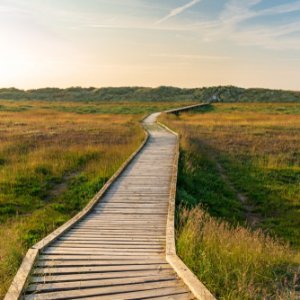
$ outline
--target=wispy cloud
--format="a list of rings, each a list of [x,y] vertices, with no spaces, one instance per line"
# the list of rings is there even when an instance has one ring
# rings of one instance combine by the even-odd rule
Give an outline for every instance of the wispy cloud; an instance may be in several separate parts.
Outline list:
[[[260,10],[255,8],[255,5],[259,4],[263,0],[245,0],[247,1],[230,0],[225,6],[224,10],[220,14],[219,19],[203,22],[199,22],[196,29],[205,41],[210,42],[217,41],[225,39],[233,41],[239,45],[253,45],[271,49],[300,49],[300,42],[297,38],[289,36],[289,35],[300,32],[299,22],[288,21],[283,24],[266,24],[260,25],[256,21],[246,27],[241,24],[245,21],[264,16],[271,16],[299,11],[300,9],[300,1],[296,1],[292,3],[279,5]]]
[[[300,1],[296,1],[296,2],[279,5],[265,9],[261,10],[256,10],[252,9],[254,5],[261,3],[263,0],[250,0],[242,2],[240,1],[232,0],[225,6],[225,10],[222,13],[220,19],[224,24],[230,24],[235,25],[244,21],[254,18],[263,16],[283,14],[293,12],[300,11]]]
[[[165,16],[156,22],[156,24],[160,24],[168,20],[169,19],[174,17],[182,13],[193,6],[200,2],[202,0],[193,0],[188,3],[184,5],[173,9]]]
[[[174,25],[175,26],[155,26],[147,24],[141,23],[127,23],[122,23],[115,24],[107,23],[88,23],[80,25],[78,25],[70,27],[72,29],[90,28],[93,29],[102,29],[123,30],[140,30],[159,31],[163,31],[186,32],[190,31],[190,28],[183,27]]]
[[[186,54],[177,54],[163,53],[159,53],[157,54],[153,54],[150,56],[154,57],[171,58],[175,58],[187,60],[205,60],[205,61],[209,60],[213,61],[218,60],[228,60],[232,58],[229,56],[208,55],[204,55]]]

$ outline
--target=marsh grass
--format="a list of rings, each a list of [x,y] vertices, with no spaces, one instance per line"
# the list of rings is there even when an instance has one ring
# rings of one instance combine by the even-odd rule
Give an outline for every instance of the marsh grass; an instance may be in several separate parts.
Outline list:
[[[233,226],[226,222],[218,220],[210,216],[200,207],[196,207],[191,210],[181,209],[178,227],[177,249],[179,254],[198,277],[215,294],[218,299],[242,299],[296,299],[296,286],[299,276],[294,254],[287,245],[279,242],[259,230],[253,231],[248,228],[237,226]]]
[[[183,260],[190,266],[203,282],[221,299],[295,299],[294,289],[297,281],[299,286],[299,271],[300,258],[298,250],[300,243],[299,216],[300,172],[300,140],[299,131],[300,127],[299,104],[254,104],[217,104],[197,111],[178,115],[161,115],[161,120],[174,130],[180,133],[181,152],[180,157],[177,196],[177,241],[178,251]],[[246,221],[246,205],[251,207],[260,217],[259,223],[254,227],[250,228]],[[243,193],[248,201],[242,204],[236,192]],[[217,164],[222,166],[228,181],[224,180]]]

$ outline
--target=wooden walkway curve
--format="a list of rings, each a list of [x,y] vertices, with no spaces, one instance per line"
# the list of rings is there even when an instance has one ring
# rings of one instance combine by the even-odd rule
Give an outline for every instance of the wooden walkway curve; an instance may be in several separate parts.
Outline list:
[[[88,213],[57,238],[39,251],[26,288],[23,292],[21,298],[26,300],[41,299],[181,299],[196,299],[191,291],[178,276],[171,265],[166,261],[166,229],[173,167],[177,144],[177,137],[155,123],[158,114],[153,114],[144,120],[144,124],[149,133],[149,137],[146,144]]]

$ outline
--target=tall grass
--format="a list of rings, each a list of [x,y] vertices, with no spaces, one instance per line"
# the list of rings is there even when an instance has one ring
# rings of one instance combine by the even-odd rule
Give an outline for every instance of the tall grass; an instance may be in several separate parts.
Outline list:
[[[195,112],[185,113],[178,116],[172,115],[162,115],[160,120],[179,133],[181,150],[179,169],[177,196],[177,251],[185,262],[219,299],[296,299],[298,295],[295,290],[300,278],[299,232],[299,183],[300,141],[298,132],[300,128],[299,105],[271,104],[217,104]],[[247,216],[249,208],[260,220],[251,229],[247,224]],[[241,193],[246,199],[244,203],[238,198]]]
[[[180,213],[177,236],[177,249],[179,254],[193,271],[207,286],[220,299],[296,299],[296,285],[299,278],[294,254],[287,245],[280,243],[273,238],[266,235],[260,230],[252,231],[247,228],[239,226],[232,226],[225,222],[212,217],[202,209],[199,206],[191,210],[182,209]]]

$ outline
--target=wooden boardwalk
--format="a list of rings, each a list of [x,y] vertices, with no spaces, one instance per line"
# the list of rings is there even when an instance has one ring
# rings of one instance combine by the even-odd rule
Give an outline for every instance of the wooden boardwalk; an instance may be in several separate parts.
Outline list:
[[[37,259],[25,293],[24,299],[151,299],[195,299],[190,291],[179,278],[166,260],[165,250],[166,240],[166,227],[172,171],[177,142],[176,136],[155,124],[157,114],[153,114],[144,121],[150,136],[146,145],[88,214],[47,247],[41,250]]]

